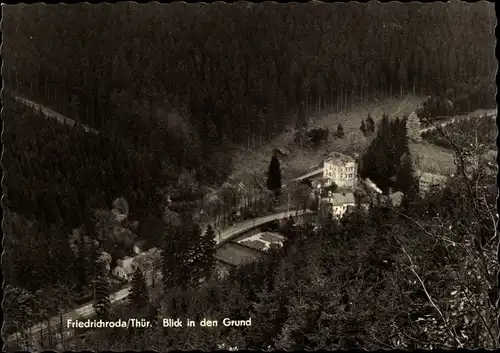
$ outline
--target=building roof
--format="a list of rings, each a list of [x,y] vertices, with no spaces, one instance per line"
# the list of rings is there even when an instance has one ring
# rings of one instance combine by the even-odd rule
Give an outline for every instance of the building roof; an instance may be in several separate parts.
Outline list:
[[[258,251],[242,245],[233,243],[226,243],[219,248],[216,253],[215,256],[216,259],[230,265],[234,266],[238,266],[246,262],[250,262],[255,260],[262,255],[262,252]]]
[[[332,201],[328,201],[331,205],[336,206],[341,206],[347,204],[354,204],[355,202],[354,194],[351,192],[343,194],[344,193],[332,193],[332,195],[327,197],[328,199],[332,198]]]
[[[139,252],[140,253],[145,251],[147,244],[146,240],[139,240],[135,242],[134,241],[134,246],[138,248]]]
[[[447,180],[447,176],[442,175],[438,174],[434,174],[425,172],[420,172],[419,175],[419,180],[422,182],[433,185],[443,183]]]
[[[358,200],[358,202],[361,204],[370,204],[372,201],[371,197],[367,195],[365,195],[361,197]]]
[[[254,234],[238,240],[238,243],[259,250],[266,250],[270,249],[273,244],[279,246],[283,246],[284,237],[276,233],[268,232],[264,232],[262,233]]]
[[[341,165],[355,162],[354,158],[350,156],[342,154],[337,152],[333,152],[330,156],[329,158],[325,159],[324,163],[332,163],[337,165]]]
[[[116,263],[122,267],[127,275],[130,275],[134,273],[135,269],[132,263],[134,260],[134,258],[130,257],[129,258],[125,258]]]
[[[389,197],[392,202],[393,205],[398,206],[400,205],[403,199],[404,195],[405,194],[397,190],[397,192],[390,194],[390,196]]]

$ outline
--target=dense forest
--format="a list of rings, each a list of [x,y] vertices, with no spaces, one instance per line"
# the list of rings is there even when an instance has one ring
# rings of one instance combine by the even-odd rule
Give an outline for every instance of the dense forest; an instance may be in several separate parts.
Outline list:
[[[454,2],[446,4],[312,3],[304,4],[249,3],[197,5],[183,3],[142,5],[125,2],[117,4],[27,5],[4,6],[2,55],[4,148],[2,156],[6,245],[2,262],[12,304],[9,332],[15,329],[12,317],[25,324],[59,314],[75,304],[75,299],[94,290],[94,304],[109,311],[109,289],[99,251],[110,252],[113,263],[131,249],[131,239],[137,237],[168,250],[181,245],[185,254],[193,249],[176,242],[182,229],[197,235],[201,232],[186,214],[179,229],[167,223],[193,210],[192,201],[206,200],[209,190],[224,189],[208,214],[226,217],[237,199],[226,179],[232,170],[232,150],[237,147],[257,148],[282,132],[287,126],[316,113],[343,112],[356,104],[411,94],[432,96],[432,102],[452,102],[454,113],[495,107],[495,29],[493,4]],[[375,268],[381,246],[394,246],[387,229],[422,236],[410,223],[399,224],[398,211],[391,208],[384,214],[376,208],[368,220],[352,219],[317,234],[307,229],[294,229],[295,239],[284,254],[277,252],[266,261],[235,271],[227,281],[197,288],[179,288],[177,295],[195,297],[207,314],[253,316],[262,323],[247,336],[226,332],[212,336],[177,337],[178,341],[212,349],[217,338],[224,336],[227,344],[248,347],[399,347],[382,332],[364,332],[355,321],[360,311],[332,321],[320,295],[337,292],[338,282],[325,284],[323,274],[338,268],[338,278],[350,278],[355,267],[338,267],[336,261],[349,264],[353,256],[367,275],[355,290],[367,294],[356,302],[373,303],[380,275]],[[402,140],[404,120],[390,122],[386,119],[378,128],[371,151],[364,159],[371,176],[386,189],[413,190],[403,174],[412,168],[388,169],[392,162],[406,163],[407,143]],[[81,126],[67,127],[10,98],[16,94],[41,104],[99,131],[98,135],[86,134]],[[291,288],[289,278],[300,278],[310,309],[303,311],[297,292],[289,297],[277,314],[270,305]],[[152,330],[141,344],[134,335],[116,338],[105,336],[106,342],[124,341],[122,348],[161,347]],[[111,215],[117,197],[126,200],[127,221],[117,226]],[[441,195],[450,198],[471,185],[465,175]],[[353,332],[344,343],[320,340],[332,336],[318,329]],[[482,196],[467,194],[469,199],[448,205],[466,213],[466,206],[483,202]],[[426,266],[435,266],[433,257],[426,260],[420,251],[431,242],[409,240]],[[413,219],[432,201],[426,200],[410,209]],[[400,314],[415,303],[401,303],[395,325],[405,321]],[[206,240],[199,244],[209,255],[214,245]],[[330,326],[316,325],[321,315],[333,322]],[[165,216],[165,206],[185,205]],[[106,232],[117,227],[122,234],[115,239]],[[166,310],[162,301],[143,305]],[[325,132],[318,130],[314,141],[326,140]],[[133,282],[144,291],[140,272]],[[424,348],[433,338],[423,338],[422,344],[408,343]],[[471,219],[470,230],[486,221]],[[409,276],[398,267],[398,281]],[[440,115],[447,109],[436,108],[430,115]],[[446,204],[436,200],[437,213]],[[329,298],[328,305],[337,306],[336,298]],[[362,245],[367,253],[356,259]],[[388,239],[376,240],[376,234],[384,234]],[[257,293],[254,283],[265,284]],[[79,239],[75,252],[74,229]],[[375,343],[373,336],[388,340]],[[490,344],[482,335],[476,340]],[[210,269],[205,258],[198,261]],[[352,230],[362,226],[370,231]]]
[[[169,5],[121,3],[114,5],[22,5],[5,8],[3,57],[5,82],[14,90],[47,103],[61,112],[99,130],[111,129],[140,139],[155,124],[176,124],[168,114],[175,110],[194,135],[202,131],[198,138],[203,146],[224,141],[254,145],[280,132],[290,114],[294,115],[301,103],[310,111],[331,109],[340,110],[363,100],[403,94],[407,92],[441,95],[457,100],[470,97],[469,108],[494,104],[494,75],[496,68],[493,42],[495,19],[492,4],[469,4],[457,1],[449,4],[393,4],[386,6],[375,2],[367,4],[329,4],[314,2],[307,4],[233,4],[193,5],[178,3]],[[204,157],[211,157],[211,149],[204,149]]]
[[[9,212],[23,217],[15,217],[14,233],[7,241],[15,240],[14,247],[3,261],[14,261],[7,276],[10,284],[32,289],[39,288],[38,284],[53,284],[58,280],[51,275],[62,271],[68,275],[74,272],[70,263],[58,264],[56,258],[63,255],[71,257],[71,252],[67,253],[68,239],[72,230],[92,220],[95,209],[111,209],[113,200],[121,196],[129,201],[131,217],[142,220],[161,217],[161,189],[166,183],[175,181],[177,176],[164,172],[158,158],[151,151],[139,150],[129,150],[123,140],[112,139],[101,134],[96,136],[87,134],[79,127],[69,127],[47,119],[40,114],[5,97],[4,116],[16,117],[15,124],[6,123],[3,135],[5,146],[2,163],[5,169],[4,184],[6,191],[4,203]],[[47,257],[43,255],[54,251],[61,252]],[[42,262],[45,266],[36,266],[34,260]],[[31,259],[31,265],[27,267],[27,259]],[[23,247],[15,246],[22,243]]]

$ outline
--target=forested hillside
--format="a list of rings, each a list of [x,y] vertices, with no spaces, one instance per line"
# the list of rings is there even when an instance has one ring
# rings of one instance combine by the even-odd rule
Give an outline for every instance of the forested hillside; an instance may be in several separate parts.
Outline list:
[[[286,122],[285,117],[303,103],[311,110],[342,107],[349,102],[359,102],[370,98],[412,92],[441,95],[446,94],[453,98],[483,92],[481,97],[475,97],[471,105],[493,104],[495,63],[493,35],[495,20],[492,4],[471,5],[461,2],[428,5],[424,4],[328,4],[316,2],[307,4],[219,4],[199,6],[181,3],[140,5],[131,3],[65,6],[25,5],[5,8],[4,33],[4,74],[7,84],[21,93],[48,103],[65,115],[76,118],[97,129],[120,129],[139,138],[152,120],[169,123],[168,113],[175,109],[184,123],[205,134],[199,136],[204,146],[225,140],[236,143],[277,134]]]
[[[44,117],[39,113],[10,100],[5,100],[4,117],[15,118],[15,123],[6,121],[3,136],[5,147],[3,161],[7,191],[7,205],[11,211],[41,218],[48,225],[63,220],[70,226],[76,226],[82,223],[85,218],[85,211],[97,207],[110,206],[113,199],[121,194],[132,203],[133,214],[137,214],[137,209],[144,209],[161,200],[150,198],[155,195],[154,188],[161,188],[160,179],[161,169],[160,160],[151,151],[130,149],[124,140],[101,135],[86,134],[83,130],[77,127],[72,128]],[[163,184],[169,183],[168,174],[163,173]],[[176,177],[172,176],[170,182],[174,181]]]
[[[103,301],[109,301],[110,290],[97,255],[105,251],[111,254],[113,263],[131,248],[129,232],[122,240],[113,238],[114,221],[107,215],[117,197],[126,199],[127,217],[119,226],[168,250],[180,236],[165,224],[183,213],[183,222],[193,223],[193,203],[211,199],[195,212],[227,219],[237,203],[236,190],[250,203],[258,192],[238,182],[225,183],[233,171],[234,158],[244,165],[246,156],[234,157],[233,153],[243,147],[254,150],[285,131],[290,124],[320,112],[345,112],[352,106],[399,98],[408,93],[452,102],[460,112],[494,107],[496,62],[494,32],[496,22],[492,4],[458,2],[429,4],[334,3],[311,2],[307,4],[250,3],[195,5],[179,2],[167,5],[124,2],[117,4],[3,5],[2,52],[4,150],[2,156],[6,242],[2,261],[12,303],[9,331],[18,331],[76,305],[75,298],[88,293],[100,286]],[[331,271],[333,264],[314,264],[314,253],[320,259],[340,257],[346,264],[358,246],[376,247],[375,234],[386,234],[383,221],[376,224],[377,214],[365,222],[370,232],[353,232],[351,224],[326,232],[340,239],[355,234],[367,233],[340,246],[322,234],[314,244],[294,243],[280,265],[276,254],[273,264],[258,264],[254,269],[265,272],[270,284],[257,295],[245,278],[249,269],[238,270],[229,281],[203,292],[200,297],[213,295],[225,305],[202,308],[206,313],[247,315],[268,319],[276,314],[261,296],[271,294],[271,303],[290,289],[289,276],[311,274],[310,282],[301,282],[302,288],[324,285],[324,278],[314,270]],[[287,315],[281,316],[270,330],[273,340],[263,339],[267,329],[226,340],[230,345],[265,348],[264,344],[284,347],[383,346],[400,347],[388,339],[379,345],[370,340],[383,332],[370,332],[343,345],[335,341],[320,341],[329,335],[319,330],[306,340],[294,334],[310,326],[285,320],[308,320],[311,310],[333,322],[327,309],[319,309],[321,300],[311,292],[307,300],[314,308],[302,313],[297,293],[290,297]],[[408,146],[389,133],[377,137],[370,165],[378,168],[403,158]],[[99,131],[98,135],[86,134],[81,127],[66,127],[11,98],[15,95],[29,99]],[[379,264],[379,248],[355,260],[367,273],[366,281],[352,290],[366,291],[364,302],[369,303],[375,296],[378,276],[371,267]],[[404,176],[391,169],[392,180],[383,187],[405,189]],[[355,316],[335,322],[343,328],[357,326]],[[349,277],[354,267],[337,270],[338,278]],[[202,233],[195,224],[182,224],[194,234]],[[395,140],[402,147],[400,151],[386,151]],[[481,195],[469,195],[468,205],[483,199]],[[141,349],[153,346],[154,337],[146,338]],[[213,348],[206,340],[197,337],[200,347]],[[76,246],[71,234],[77,227],[80,231]],[[406,223],[400,233],[417,231]],[[16,299],[31,298],[30,304],[22,305]],[[394,322],[398,324],[404,311],[400,309]],[[326,288],[332,293],[338,290],[333,283]],[[381,168],[377,172],[381,180],[386,176]],[[263,180],[266,170],[255,171]],[[408,273],[398,272],[398,282]],[[161,307],[166,297],[151,307]],[[207,254],[216,245],[205,245]],[[336,305],[337,298],[329,298],[331,306]],[[105,332],[104,341],[114,342]],[[189,342],[187,335],[176,342]],[[397,216],[391,212],[390,226]],[[335,136],[344,135],[339,126]],[[392,244],[388,237],[380,244]],[[474,227],[484,220],[470,222]],[[254,313],[249,308],[261,305]],[[297,231],[298,237],[309,232]],[[384,153],[384,160],[374,160]]]
[[[47,119],[38,113],[4,97],[3,116],[8,118],[3,133],[4,150],[2,164],[5,172],[3,180],[5,195],[3,203],[7,210],[5,226],[6,238],[5,243],[6,251],[2,262],[10,269],[4,273],[10,285],[35,290],[54,285],[62,278],[77,286],[86,286],[89,282],[78,277],[77,260],[70,250],[70,237],[72,230],[85,224],[97,223],[93,213],[97,209],[111,209],[113,200],[122,195],[129,202],[131,218],[143,222],[146,218],[161,217],[162,195],[159,191],[169,183],[174,183],[178,176],[170,174],[163,169],[157,154],[145,149],[129,149],[126,141],[108,136],[87,134],[79,127],[72,128]],[[175,158],[163,160],[175,163]]]

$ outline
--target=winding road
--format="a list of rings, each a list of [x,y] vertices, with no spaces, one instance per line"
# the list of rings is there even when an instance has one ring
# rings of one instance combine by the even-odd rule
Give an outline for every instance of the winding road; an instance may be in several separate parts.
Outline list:
[[[462,120],[467,119],[467,120],[479,118],[483,117],[485,115],[488,117],[492,118],[496,118],[497,112],[496,110],[488,110],[486,111],[482,113],[484,114],[477,114],[472,113],[468,115],[457,116],[445,121],[435,125],[436,126],[429,126],[421,129],[420,132],[421,134],[426,132],[429,131],[436,130],[438,126],[439,127],[441,128],[453,123],[459,120]]]

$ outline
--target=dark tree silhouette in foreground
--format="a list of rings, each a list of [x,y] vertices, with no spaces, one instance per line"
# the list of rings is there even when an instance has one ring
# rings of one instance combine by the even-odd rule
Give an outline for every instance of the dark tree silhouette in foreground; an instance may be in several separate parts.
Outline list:
[[[270,162],[268,171],[267,176],[267,188],[271,191],[277,196],[280,194],[282,185],[282,178],[280,164],[279,160],[276,155],[273,155]]]

